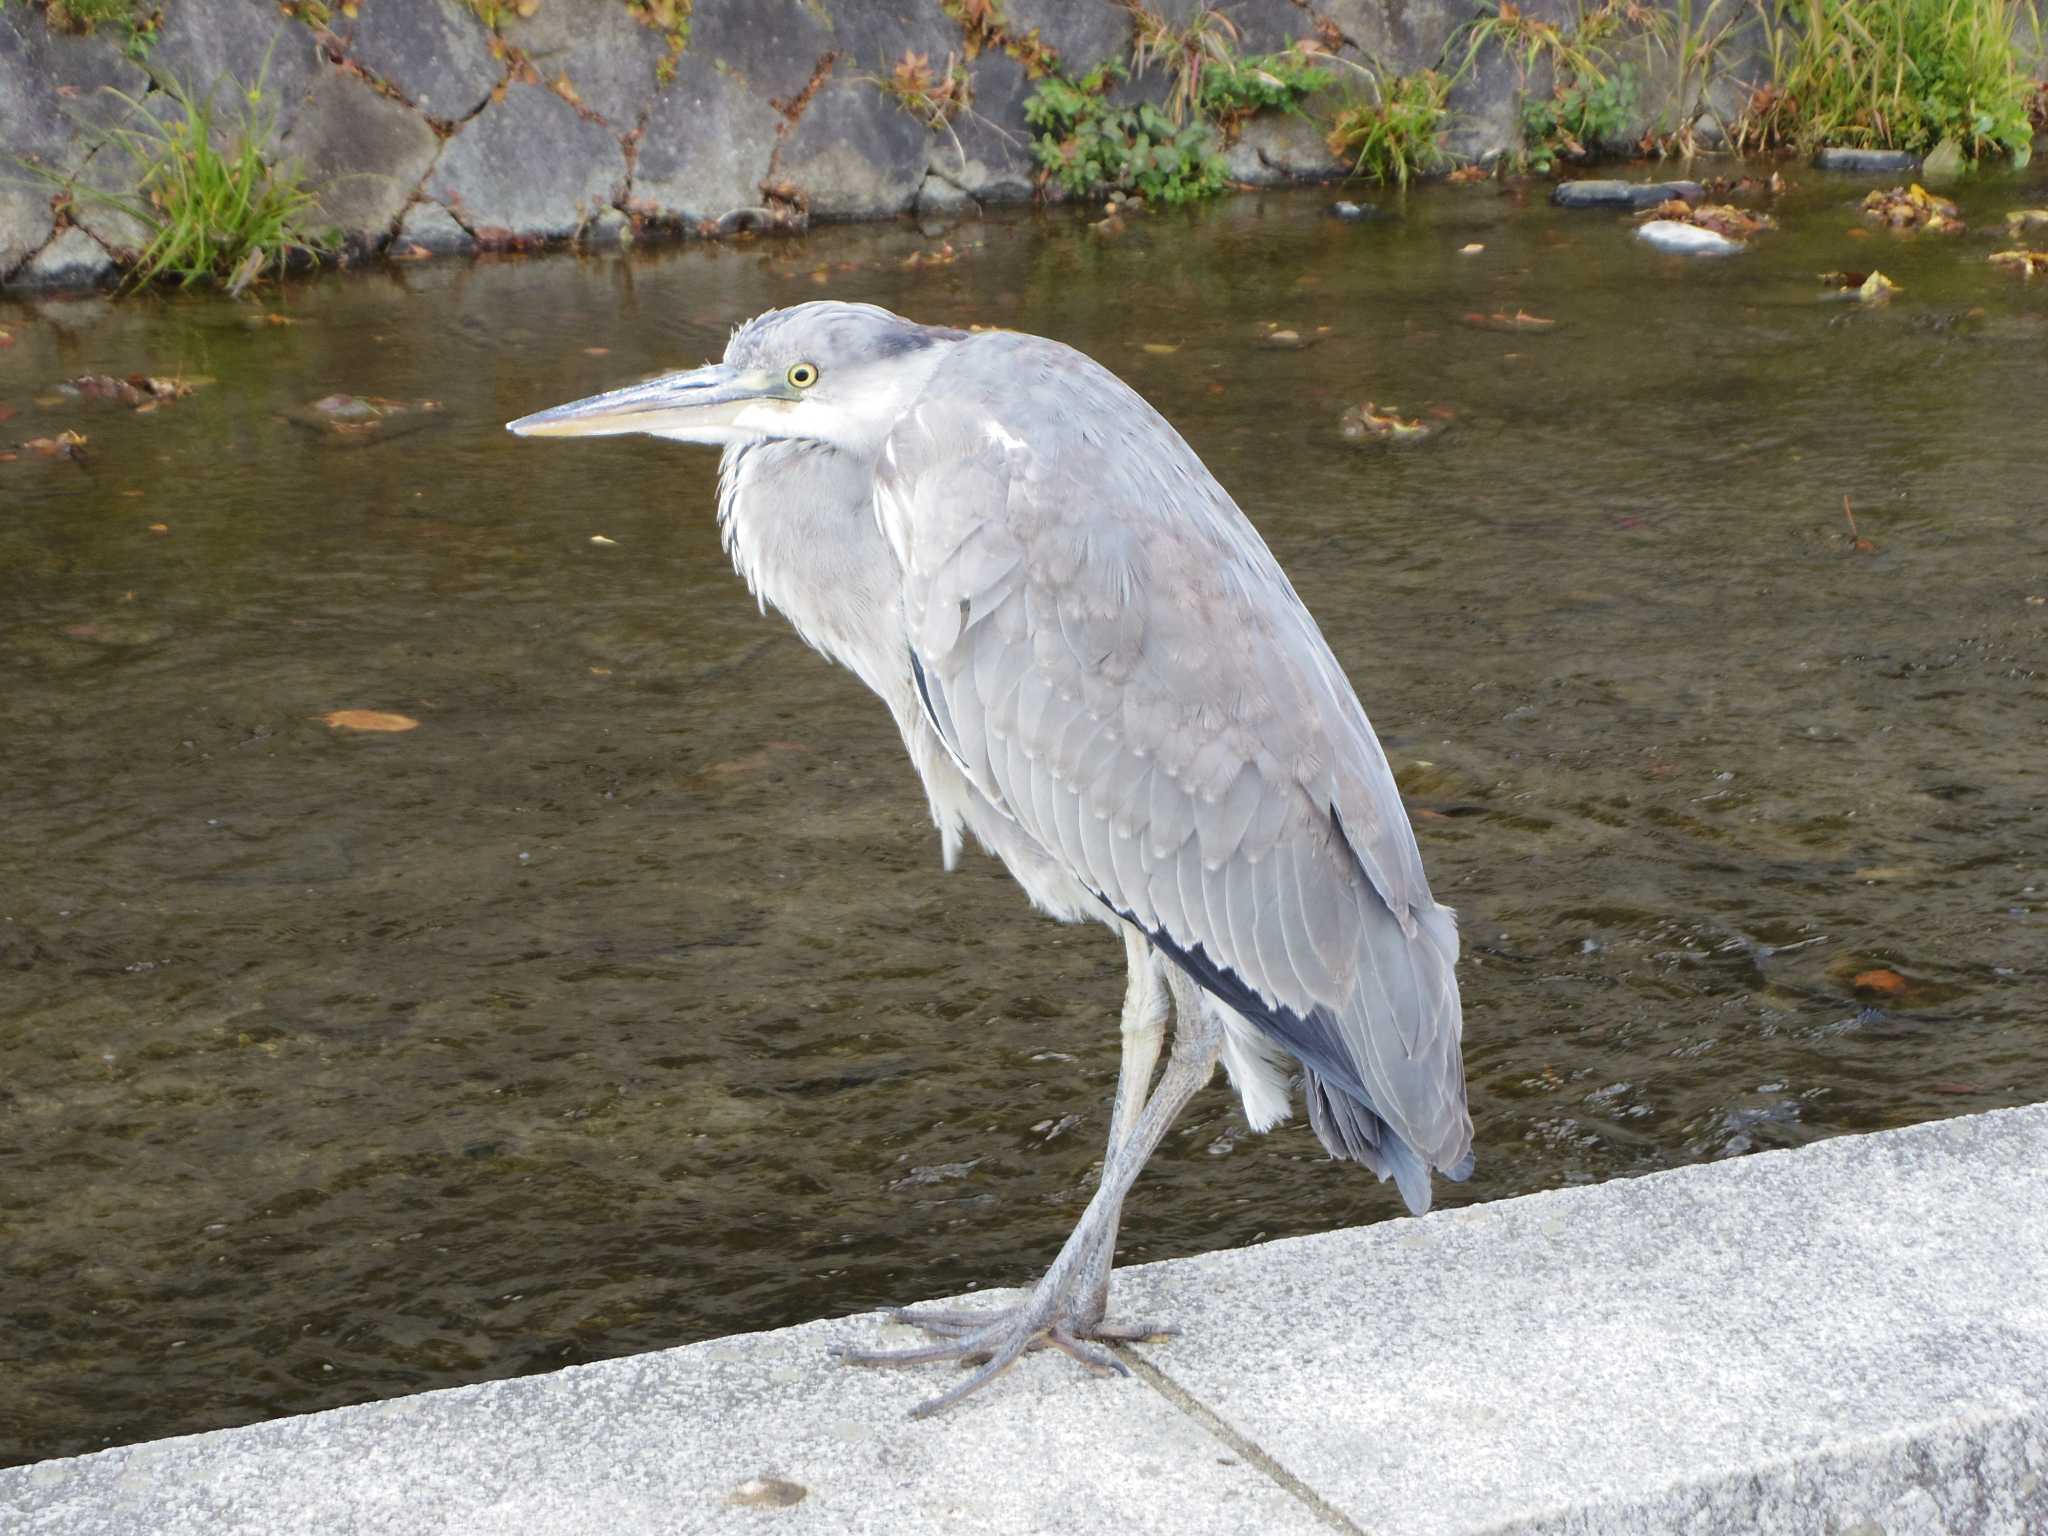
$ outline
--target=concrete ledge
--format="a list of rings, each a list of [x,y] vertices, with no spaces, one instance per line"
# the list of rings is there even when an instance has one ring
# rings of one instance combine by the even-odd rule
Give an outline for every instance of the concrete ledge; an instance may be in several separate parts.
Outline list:
[[[1185,1336],[1138,1352],[1136,1380],[1095,1381],[1061,1357],[1036,1356],[941,1421],[909,1423],[903,1413],[945,1375],[845,1370],[823,1358],[827,1341],[897,1332],[868,1317],[835,1320],[558,1372],[0,1471],[0,1527],[12,1536],[227,1536],[231,1533],[502,1533],[776,1531],[1365,1532],[1381,1536],[1688,1531],[1861,1536],[2048,1531],[2048,1106],[2035,1106],[1119,1272],[1119,1312],[1172,1315]]]

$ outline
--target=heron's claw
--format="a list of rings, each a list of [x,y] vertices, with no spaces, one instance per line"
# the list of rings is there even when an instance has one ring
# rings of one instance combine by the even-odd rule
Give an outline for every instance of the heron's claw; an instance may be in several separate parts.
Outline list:
[[[894,1309],[890,1319],[930,1332],[938,1342],[901,1349],[864,1349],[842,1344],[832,1345],[829,1352],[846,1364],[895,1367],[953,1360],[964,1367],[978,1367],[970,1378],[913,1410],[912,1417],[925,1417],[943,1410],[994,1378],[1025,1353],[1056,1347],[1096,1375],[1129,1375],[1129,1368],[1104,1345],[1167,1337],[1177,1330],[1156,1323],[1116,1324],[1099,1321],[1087,1324],[1047,1314],[1051,1310],[1028,1299],[1024,1304],[988,1311]]]

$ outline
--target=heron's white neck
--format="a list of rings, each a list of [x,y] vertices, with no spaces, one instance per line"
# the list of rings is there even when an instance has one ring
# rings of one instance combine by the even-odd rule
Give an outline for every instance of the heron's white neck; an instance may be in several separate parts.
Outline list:
[[[871,505],[871,467],[824,445],[804,439],[730,445],[721,460],[718,514],[724,546],[758,601],[781,612],[809,645],[848,668],[889,705],[901,725],[916,707],[901,609],[901,577],[896,558],[880,532]]]

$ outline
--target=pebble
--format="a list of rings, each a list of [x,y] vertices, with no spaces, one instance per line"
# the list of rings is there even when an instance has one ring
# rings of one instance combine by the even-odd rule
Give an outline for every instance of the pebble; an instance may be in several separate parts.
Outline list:
[[[1705,198],[1705,189],[1698,183],[1690,181],[1675,181],[1640,183],[1617,180],[1590,180],[1564,181],[1553,190],[1552,203],[1565,207],[1600,207],[1604,206],[1647,207],[1676,198],[1692,204]]]
[[[1660,250],[1686,255],[1726,255],[1738,253],[1746,249],[1744,244],[1710,230],[1674,220],[1658,219],[1641,225],[1636,231],[1636,237]]]

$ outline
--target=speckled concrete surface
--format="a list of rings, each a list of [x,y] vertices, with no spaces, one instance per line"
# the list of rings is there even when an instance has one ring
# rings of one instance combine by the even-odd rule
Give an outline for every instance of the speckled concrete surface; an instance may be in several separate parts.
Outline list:
[[[1145,1351],[1172,1382],[1375,1536],[1439,1536],[1480,1531],[1878,1533],[2048,1532],[2048,1106],[2035,1106],[1521,1199],[1132,1271],[1120,1304],[1178,1320],[1189,1342]]]
[[[1093,1380],[1059,1357],[1038,1356],[937,1422],[908,1422],[905,1410],[949,1377],[842,1369],[825,1359],[827,1342],[904,1334],[867,1316],[0,1471],[0,1529],[12,1536],[231,1536],[241,1533],[508,1533],[756,1531],[1371,1532],[1376,1536],[1684,1531],[1873,1536],[2048,1530],[2048,1109],[2036,1106],[1132,1270],[1119,1275],[1120,1309],[1175,1317],[1184,1336],[1143,1350],[1137,1379]]]

